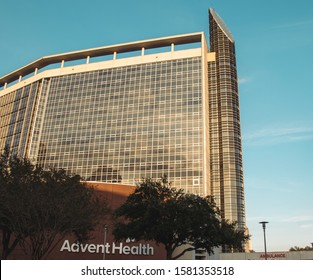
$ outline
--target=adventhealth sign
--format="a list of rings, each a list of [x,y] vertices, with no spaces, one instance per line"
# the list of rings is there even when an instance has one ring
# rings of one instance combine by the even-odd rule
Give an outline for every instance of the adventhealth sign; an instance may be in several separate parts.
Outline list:
[[[112,244],[107,243],[105,244],[94,244],[70,243],[69,240],[65,240],[60,250],[62,252],[84,253],[88,252],[89,253],[98,253],[126,255],[139,255],[154,256],[154,248],[148,244],[142,244],[140,243],[136,245],[131,246],[125,245],[122,242],[118,243],[113,242]]]

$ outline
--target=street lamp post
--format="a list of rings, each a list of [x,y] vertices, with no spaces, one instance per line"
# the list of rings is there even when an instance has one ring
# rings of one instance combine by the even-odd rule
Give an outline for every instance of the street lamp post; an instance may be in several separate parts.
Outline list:
[[[263,231],[264,235],[264,242],[265,256],[265,260],[267,260],[267,254],[266,239],[266,233],[265,235],[266,224],[269,222],[265,221],[263,221],[259,223],[262,224]]]
[[[104,247],[103,256],[103,260],[105,260],[106,256],[106,250],[107,236],[108,227],[105,223],[104,228]]]

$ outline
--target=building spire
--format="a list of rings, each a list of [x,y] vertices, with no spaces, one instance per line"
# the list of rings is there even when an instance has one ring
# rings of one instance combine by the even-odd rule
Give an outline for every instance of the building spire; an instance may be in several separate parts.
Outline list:
[[[223,32],[233,44],[235,41],[233,36],[220,16],[216,13],[212,7],[211,9],[210,7],[209,12],[212,16],[220,28]]]

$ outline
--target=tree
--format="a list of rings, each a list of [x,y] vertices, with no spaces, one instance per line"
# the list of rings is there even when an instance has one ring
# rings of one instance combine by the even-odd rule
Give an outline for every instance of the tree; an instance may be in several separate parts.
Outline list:
[[[32,259],[41,259],[47,257],[60,240],[69,234],[74,234],[80,242],[88,240],[91,232],[107,212],[108,210],[107,205],[99,200],[94,189],[88,187],[82,183],[80,175],[68,175],[65,170],[44,170],[40,167],[32,164],[28,159],[21,159],[16,156],[9,156],[9,152],[6,150],[0,159],[0,224],[2,243],[2,258],[5,260],[19,243],[25,251],[31,255]]]
[[[309,247],[311,246],[301,247],[296,246],[292,247],[288,250],[292,252],[293,251],[313,251],[313,246]]]
[[[117,219],[113,233],[117,240],[121,240],[129,238],[137,240],[153,240],[158,244],[164,244],[167,254],[167,259],[177,259],[189,251],[195,250],[199,248],[205,248],[209,254],[213,253],[214,248],[224,245],[240,249],[242,245],[248,238],[243,231],[238,229],[235,223],[230,223],[221,219],[215,204],[211,196],[203,197],[193,194],[188,194],[171,186],[166,177],[162,177],[161,179],[155,180],[151,178],[143,179],[137,186],[133,194],[129,196],[124,204],[115,211],[115,216]],[[174,251],[178,248],[184,245],[182,251],[174,256]]]
[[[29,182],[37,180],[33,177],[35,174],[33,167],[28,161],[21,160],[16,157],[10,156],[9,150],[6,148],[4,152],[0,157],[0,221],[2,252],[1,259],[6,259],[18,244],[22,240],[26,237],[27,233],[25,231],[25,205],[29,204],[26,188],[20,187],[23,185],[29,185]]]

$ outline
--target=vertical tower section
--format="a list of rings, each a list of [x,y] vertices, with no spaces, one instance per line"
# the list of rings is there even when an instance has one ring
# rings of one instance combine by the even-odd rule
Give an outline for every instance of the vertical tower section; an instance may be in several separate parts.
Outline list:
[[[32,139],[33,127],[35,116],[37,113],[37,105],[40,94],[41,86],[40,88],[41,81],[36,81],[36,82],[23,86],[4,95],[0,95],[0,152],[2,152],[5,147],[9,148],[13,153],[21,157],[28,157],[29,146]]]
[[[237,222],[240,228],[246,228],[245,223],[245,212],[244,189],[240,119],[238,88],[235,49],[235,43],[232,35],[221,18],[213,9],[209,9],[210,43],[210,52],[215,52],[215,61],[208,61],[209,97],[210,148],[211,194],[215,197],[215,199],[224,219]]]

